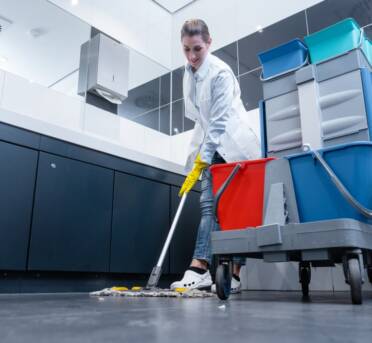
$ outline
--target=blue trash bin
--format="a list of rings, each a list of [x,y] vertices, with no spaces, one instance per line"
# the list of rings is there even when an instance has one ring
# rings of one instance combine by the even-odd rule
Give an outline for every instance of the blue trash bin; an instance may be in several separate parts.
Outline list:
[[[289,160],[294,186],[299,214],[300,222],[306,222],[317,221],[341,218],[350,218],[372,224],[372,220],[367,218],[349,204],[331,180],[324,168],[314,157],[312,153],[309,152],[285,157]],[[322,156],[342,183],[353,197],[366,208],[372,208],[372,142],[356,142],[353,143],[335,146],[319,150]]]
[[[295,39],[289,42],[258,54],[258,58],[262,66],[262,79],[264,80],[278,76],[298,69],[307,64],[308,60],[308,49],[300,39]]]

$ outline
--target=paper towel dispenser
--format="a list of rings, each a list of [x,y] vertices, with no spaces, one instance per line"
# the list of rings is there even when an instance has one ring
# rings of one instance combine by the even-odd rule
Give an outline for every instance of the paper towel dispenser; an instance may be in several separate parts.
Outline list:
[[[129,61],[129,49],[122,44],[101,33],[99,33],[81,46],[78,89],[78,94],[83,95],[87,92],[91,92],[99,95],[111,102],[119,105],[128,95]]]

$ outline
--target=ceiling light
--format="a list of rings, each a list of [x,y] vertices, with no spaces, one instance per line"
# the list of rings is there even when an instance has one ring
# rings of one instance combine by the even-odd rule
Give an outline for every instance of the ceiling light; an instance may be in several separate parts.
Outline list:
[[[79,0],[71,0],[71,5],[73,6],[77,6],[79,4]]]
[[[256,30],[260,33],[264,32],[263,31],[263,27],[260,25],[259,24],[256,28]]]
[[[31,37],[36,38],[40,37],[41,36],[46,34],[47,33],[47,29],[40,27],[36,27],[31,29],[27,32]]]
[[[7,63],[8,61],[8,59],[4,56],[0,56],[0,63],[3,64]]]

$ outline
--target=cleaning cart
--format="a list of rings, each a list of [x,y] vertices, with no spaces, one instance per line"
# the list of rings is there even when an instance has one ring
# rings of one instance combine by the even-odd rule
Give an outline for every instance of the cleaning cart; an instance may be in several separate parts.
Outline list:
[[[312,151],[284,158],[241,162],[212,166],[213,183],[216,214],[221,230],[212,233],[212,253],[218,256],[218,265],[216,273],[216,289],[220,300],[229,298],[232,268],[232,256],[240,256],[262,259],[267,262],[281,262],[294,261],[299,263],[299,278],[304,296],[308,296],[311,277],[311,267],[333,266],[337,263],[342,263],[346,282],[350,285],[352,303],[362,304],[362,285],[365,280],[363,269],[367,268],[368,279],[372,283],[372,209],[372,156],[372,142],[360,142]],[[251,170],[257,168],[257,163],[261,167],[259,180]],[[249,188],[249,198],[243,190]]]
[[[298,262],[303,296],[308,296],[311,277],[311,268],[342,264],[346,283],[350,285],[352,304],[362,304],[362,285],[365,281],[365,273],[372,283],[372,73],[371,42],[353,19],[347,19],[305,38],[305,46],[295,41],[260,54],[263,70],[264,101],[260,105],[261,124],[262,156],[270,158],[211,166],[215,199],[215,214],[221,230],[212,233],[212,253],[218,257],[218,265],[216,273],[216,288],[219,299],[228,299],[230,292],[233,256],[238,256],[262,259],[266,262]],[[290,66],[281,62],[289,60],[294,61]]]

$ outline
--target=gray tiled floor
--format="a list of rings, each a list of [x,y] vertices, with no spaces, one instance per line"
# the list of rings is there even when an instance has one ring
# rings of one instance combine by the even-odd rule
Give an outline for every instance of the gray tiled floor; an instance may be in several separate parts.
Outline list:
[[[15,342],[132,342],[163,342],[261,342],[370,342],[372,333],[372,293],[364,293],[364,302],[362,306],[350,305],[349,293],[314,293],[309,303],[302,302],[299,292],[246,292],[230,299],[226,304],[216,299],[117,298],[91,298],[86,294],[41,294],[19,295],[0,295],[0,343]]]

